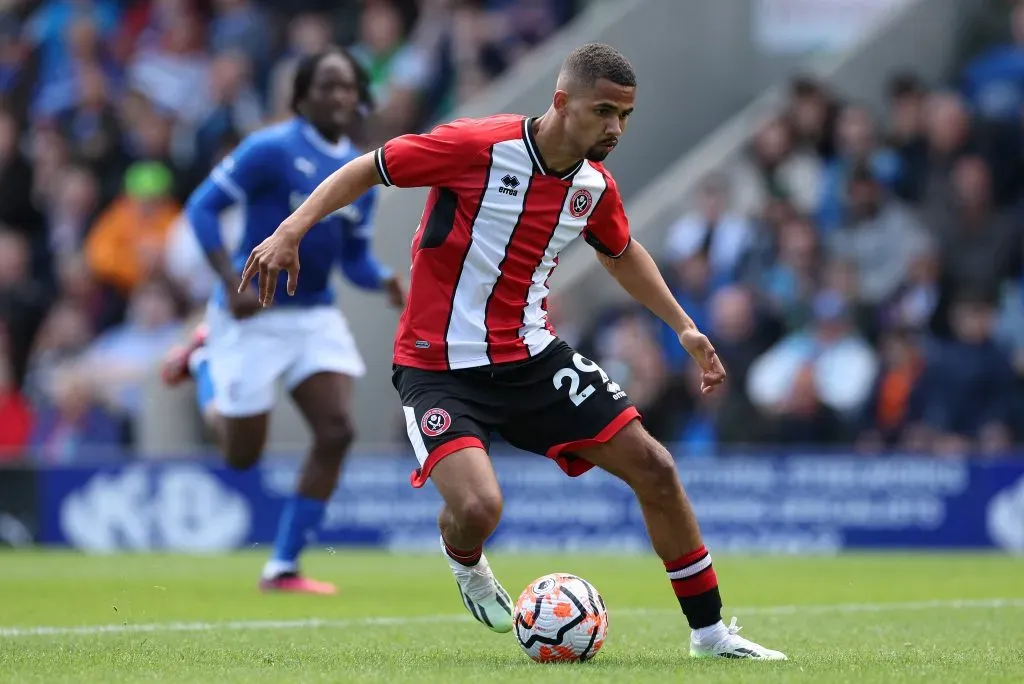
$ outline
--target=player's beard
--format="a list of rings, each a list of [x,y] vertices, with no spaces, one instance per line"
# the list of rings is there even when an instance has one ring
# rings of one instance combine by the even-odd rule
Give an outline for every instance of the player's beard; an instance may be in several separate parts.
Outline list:
[[[588,161],[601,162],[607,157],[617,144],[617,140],[613,139],[606,139],[588,149],[585,157]]]

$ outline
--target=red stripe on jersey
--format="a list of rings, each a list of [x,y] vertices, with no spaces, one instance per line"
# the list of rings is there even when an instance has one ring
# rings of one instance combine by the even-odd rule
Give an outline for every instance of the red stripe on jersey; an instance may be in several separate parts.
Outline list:
[[[412,246],[412,267],[407,304],[401,318],[394,351],[395,364],[419,367],[449,368],[446,336],[453,312],[453,299],[472,240],[472,227],[476,220],[486,189],[491,162],[489,157],[487,166],[480,167],[482,191],[476,195],[456,194],[446,189],[431,188],[418,235]]]
[[[608,171],[600,164],[591,165],[604,176],[606,186],[588,218],[583,234],[584,238],[593,248],[609,257],[616,258],[623,254],[631,241],[628,219],[625,215],[621,197],[614,180]]]
[[[551,176],[534,175],[524,200],[524,206],[517,225],[506,247],[505,255],[499,267],[500,275],[489,298],[485,318],[489,357],[492,363],[502,363],[525,360],[530,354],[520,334],[530,289],[533,284],[533,277],[556,230],[570,185]]]

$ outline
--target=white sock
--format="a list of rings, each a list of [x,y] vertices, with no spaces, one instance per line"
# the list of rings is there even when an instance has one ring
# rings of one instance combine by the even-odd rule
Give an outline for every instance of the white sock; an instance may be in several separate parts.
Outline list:
[[[293,562],[270,559],[265,564],[262,573],[262,578],[268,580],[273,579],[283,574],[297,572],[297,563]]]
[[[706,627],[693,630],[692,635],[693,641],[702,646],[709,647],[714,645],[728,634],[728,629],[722,620],[714,624]]]

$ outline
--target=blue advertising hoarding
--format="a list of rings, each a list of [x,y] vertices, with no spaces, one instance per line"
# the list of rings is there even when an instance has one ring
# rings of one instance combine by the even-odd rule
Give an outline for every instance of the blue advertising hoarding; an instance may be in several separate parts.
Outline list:
[[[709,545],[718,551],[825,552],[862,548],[989,548],[1024,553],[1024,459],[987,462],[895,457],[881,458],[820,456],[756,457],[679,460],[678,465]],[[281,507],[296,483],[296,463],[275,461],[242,473],[207,462],[169,461],[108,467],[64,467],[38,473],[38,540],[45,544],[66,544],[86,551],[149,550],[216,552],[271,542]],[[505,496],[504,519],[489,546],[515,550],[551,550],[636,551],[649,549],[640,512],[629,489],[615,478],[596,470],[570,480],[545,458],[508,455],[493,459]],[[436,516],[441,499],[430,485],[416,491],[408,485],[412,458],[353,458],[346,466],[342,485],[331,500],[319,546],[366,545],[399,550],[436,549]]]

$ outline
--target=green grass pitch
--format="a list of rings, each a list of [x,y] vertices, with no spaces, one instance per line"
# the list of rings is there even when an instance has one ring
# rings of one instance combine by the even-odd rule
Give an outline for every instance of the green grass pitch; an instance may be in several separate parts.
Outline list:
[[[715,556],[728,618],[735,614],[748,637],[788,653],[789,662],[693,661],[687,657],[687,631],[659,562],[653,557],[493,555],[490,563],[513,595],[537,576],[554,571],[573,572],[593,582],[609,607],[610,633],[604,648],[593,661],[580,665],[537,665],[526,659],[511,634],[494,635],[470,619],[459,600],[446,564],[437,556],[344,552],[311,554],[304,565],[312,575],[339,583],[341,593],[336,597],[263,596],[254,589],[263,554],[248,553],[196,558],[162,555],[85,556],[60,552],[0,553],[0,682],[278,682],[460,682],[554,682],[619,683],[667,681],[734,684],[773,682],[855,683],[1024,682],[1024,560],[992,555],[851,555],[812,558]]]

